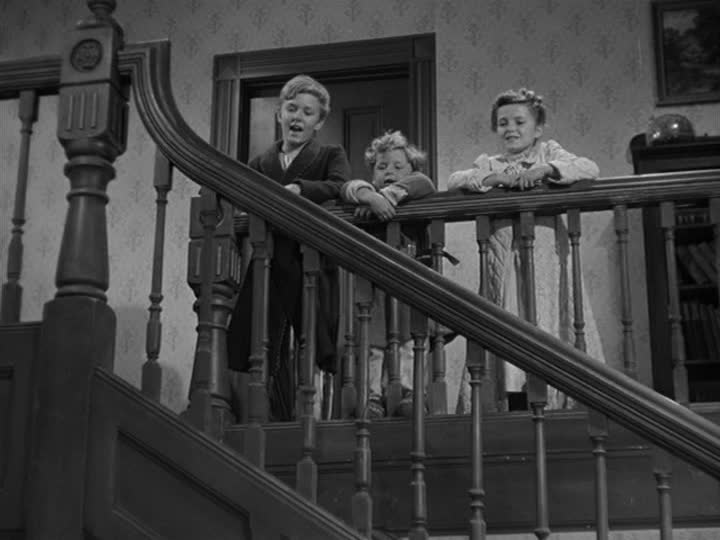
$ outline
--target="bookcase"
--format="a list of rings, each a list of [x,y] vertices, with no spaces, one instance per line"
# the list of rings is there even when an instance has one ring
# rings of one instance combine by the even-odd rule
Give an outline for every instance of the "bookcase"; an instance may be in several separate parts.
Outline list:
[[[713,225],[710,221],[707,200],[696,203],[677,205],[675,237],[676,263],[688,378],[689,398],[691,402],[720,401],[720,311]],[[667,289],[668,285],[663,232],[660,226],[659,208],[643,209],[644,236],[653,380],[654,389],[666,395],[673,396],[672,381],[671,335],[668,317]],[[720,168],[720,137],[701,137],[689,142],[670,143],[646,146],[643,137],[637,135],[631,143],[634,172],[638,174]]]

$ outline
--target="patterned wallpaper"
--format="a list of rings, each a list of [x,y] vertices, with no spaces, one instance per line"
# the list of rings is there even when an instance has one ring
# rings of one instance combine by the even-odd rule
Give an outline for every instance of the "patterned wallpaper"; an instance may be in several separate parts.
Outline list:
[[[544,95],[551,114],[545,136],[557,139],[572,151],[595,158],[604,177],[631,173],[626,151],[629,138],[643,130],[650,115],[676,111],[689,116],[699,134],[720,134],[720,104],[656,109],[653,105],[654,79],[649,0],[303,0],[119,0],[116,15],[130,42],[168,38],[172,41],[172,76],[177,103],[191,126],[204,138],[209,134],[212,56],[223,53],[435,32],[437,45],[437,147],[440,187],[452,170],[468,167],[479,152],[495,150],[495,140],[489,128],[489,104],[499,91],[526,85]],[[132,110],[128,151],[117,161],[117,179],[110,184],[109,227],[111,274],[109,301],[118,314],[116,373],[138,385],[145,341],[154,219],[152,176],[154,148]],[[23,320],[35,320],[54,291],[53,277],[69,182],[62,176],[63,153],[55,139],[55,98],[43,98],[33,138],[25,244]],[[198,188],[177,173],[169,204],[164,279],[162,363],[164,369],[163,402],[176,411],[185,407],[194,343],[193,296],[185,282],[189,201]],[[82,0],[0,0],[0,61],[58,52],[65,30],[87,12]],[[606,212],[584,217],[584,282],[590,298],[588,309],[602,332],[605,356],[613,365],[620,362],[619,302],[612,221]],[[4,282],[19,144],[16,103],[1,102],[0,113],[0,266]],[[638,358],[647,357],[648,345],[640,222],[633,214],[633,284]],[[448,268],[449,275],[468,286],[476,287],[476,251],[471,227],[453,226],[448,232],[449,250],[464,261],[458,268]],[[462,368],[460,340],[447,352],[454,381]]]

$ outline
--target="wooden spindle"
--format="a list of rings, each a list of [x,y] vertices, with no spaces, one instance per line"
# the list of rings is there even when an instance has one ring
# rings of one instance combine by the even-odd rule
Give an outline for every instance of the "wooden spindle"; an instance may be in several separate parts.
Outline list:
[[[677,262],[675,250],[675,207],[673,202],[662,202],[660,206],[660,225],[664,235],[665,255],[665,260],[667,272],[668,315],[671,337],[671,351],[674,397],[679,403],[688,404],[689,400],[688,391],[687,369],[685,363],[685,350],[681,322],[680,306],[678,289]]]
[[[492,355],[477,344],[468,341],[466,349],[468,358],[482,351],[484,358],[486,385],[485,390],[482,394],[483,407],[495,411],[501,411],[506,410],[505,373],[503,360]],[[489,216],[477,216],[475,221],[476,227],[476,240],[478,247],[479,275],[479,283],[478,294],[487,298],[489,293],[489,244],[493,229]]]
[[[596,538],[599,540],[607,540],[609,535],[609,517],[606,451],[605,445],[608,437],[608,422],[607,417],[594,410],[588,410],[588,417],[589,422],[588,429],[588,433],[592,444],[595,467],[595,503],[596,525]]]
[[[672,468],[671,457],[666,451],[656,448],[654,451],[654,468],[653,472],[656,482],[660,520],[660,540],[672,540],[673,536],[671,487],[670,482],[672,475]]]
[[[363,277],[356,277],[356,301],[358,313],[359,335],[358,375],[357,380],[357,405],[355,413],[356,419],[355,480],[356,490],[351,500],[353,524],[360,533],[370,538],[372,531],[372,502],[371,489],[372,461],[368,412],[369,382],[369,363],[370,345],[369,326],[371,317],[370,313],[373,300],[373,285]]]
[[[156,149],[154,176],[154,185],[156,192],[156,212],[154,246],[149,314],[146,330],[146,351],[147,359],[142,368],[141,390],[147,397],[160,401],[162,371],[158,361],[161,344],[162,326],[161,321],[162,283],[164,252],[167,196],[172,187],[172,166],[160,151]]]
[[[385,363],[387,367],[388,379],[385,391],[386,401],[386,411],[388,416],[393,416],[402,398],[402,390],[400,358],[400,318],[401,306],[398,300],[386,294],[385,314],[386,320],[386,336]],[[389,222],[386,231],[386,242],[392,247],[399,250],[403,250],[400,222]]]
[[[628,249],[628,238],[629,232],[627,210],[626,205],[615,205],[614,210],[614,221],[619,255],[621,290],[621,300],[622,308],[621,319],[623,335],[623,371],[630,377],[637,379],[637,367],[636,363],[633,330],[632,301]]]
[[[314,454],[316,446],[316,422],[314,412],[314,403],[316,392],[314,381],[314,370],[316,358],[316,342],[318,287],[318,277],[320,273],[320,256],[316,250],[303,245],[301,249],[303,256],[303,272],[304,276],[303,295],[303,315],[300,351],[299,382],[298,389],[301,405],[300,421],[303,434],[302,456],[297,465],[297,491],[315,503],[317,499],[317,465],[314,460]]]
[[[488,373],[489,356],[488,351],[473,341],[468,341],[466,351],[466,363],[470,378],[471,398],[471,486],[469,490],[470,504],[470,540],[484,540],[486,536],[486,523],[484,518],[485,502],[485,493],[483,479],[483,452],[482,435],[483,401],[482,384]],[[476,221],[476,240],[478,245],[479,267],[479,288],[477,293],[481,296],[486,297],[488,292],[488,260],[489,240],[492,231],[489,216],[477,216]],[[491,407],[496,408],[493,387],[487,392],[490,396],[487,402]]]
[[[544,421],[544,410],[547,403],[547,386],[545,382],[533,374],[527,373],[527,391],[528,399],[532,412],[535,436],[536,474],[536,527],[533,532],[539,540],[543,540],[550,535],[548,509],[545,430]],[[535,220],[533,212],[521,212],[519,230],[520,238],[521,272],[522,276],[521,281],[524,285],[524,293],[522,297],[526,321],[537,325],[535,286],[534,247],[535,231]]]
[[[30,143],[33,125],[37,118],[38,103],[36,90],[26,90],[19,93],[18,116],[21,122],[21,138],[14,206],[12,221],[13,226],[8,250],[7,269],[7,282],[3,284],[0,305],[0,324],[19,322],[22,303],[22,288],[20,281],[23,258],[23,247],[22,238],[25,221],[25,213],[28,178],[29,157]]]
[[[659,209],[661,230],[663,231],[667,277],[667,286],[668,318],[670,329],[673,390],[675,400],[687,406],[689,402],[687,371],[685,364],[685,350],[684,339],[682,331],[677,272],[677,262],[675,250],[675,229],[676,223],[675,206],[673,202],[661,202]],[[654,448],[654,469],[660,516],[660,540],[672,540],[672,515],[671,492],[672,463],[669,454],[662,449]]]
[[[264,469],[265,461],[266,435],[262,424],[267,422],[269,409],[267,389],[268,361],[268,322],[270,271],[273,249],[272,235],[265,221],[254,215],[249,216],[249,237],[253,249],[252,270],[253,286],[253,322],[251,330],[251,353],[249,357],[250,366],[249,370],[250,378],[248,386],[248,427],[245,439],[244,456],[259,467]]]
[[[709,219],[711,224],[713,224],[714,244],[715,262],[715,266],[720,272],[720,198],[714,198],[709,200]],[[718,292],[718,304],[720,307],[720,277],[715,285]]]
[[[585,327],[582,282],[582,270],[580,250],[581,224],[581,215],[579,209],[572,209],[567,211],[568,225],[568,234],[570,241],[573,288],[573,324],[575,336],[574,346],[578,349],[586,353]]]
[[[357,404],[356,371],[355,334],[355,288],[356,280],[354,274],[348,271],[344,272],[345,304],[345,314],[344,353],[342,359],[342,385],[341,392],[340,413],[342,418],[349,418],[354,415]]]
[[[110,1],[106,21],[81,21],[73,32],[68,33],[60,59],[60,80],[57,134],[68,159],[64,171],[70,182],[67,211],[57,265],[55,297],[45,304],[38,346],[37,370],[33,382],[35,390],[33,403],[34,423],[31,453],[27,459],[28,466],[25,502],[33,517],[26,520],[25,538],[80,538],[84,536],[88,443],[90,437],[90,402],[97,367],[112,373],[116,325],[115,312],[107,305],[105,293],[109,285],[106,206],[108,202],[107,185],[115,177],[114,160],[125,151],[127,127],[127,101],[125,93],[118,86],[117,53],[122,41],[121,30],[110,18],[116,4]]]
[[[432,320],[432,379],[428,387],[429,408],[431,414],[447,414],[446,358],[445,357],[443,327],[440,323]],[[431,246],[432,268],[441,275],[443,271],[443,253],[445,245],[445,224],[443,220],[432,220],[429,229],[429,241]]]
[[[425,343],[428,323],[427,318],[424,314],[412,309],[411,314],[411,331],[414,354],[412,432],[411,471],[412,504],[411,517],[411,524],[407,540],[429,540],[429,534],[427,530],[427,514],[428,516],[425,476],[425,403],[424,396],[425,378],[424,374],[425,362]]]
[[[595,496],[596,536],[597,540],[607,540],[609,533],[609,520],[607,474],[606,453],[605,444],[608,437],[608,424],[607,417],[591,409],[588,413],[588,433],[592,444],[595,467]],[[581,215],[579,209],[572,209],[567,211],[568,225],[568,235],[570,240],[573,287],[573,325],[575,332],[574,346],[585,353],[586,349],[582,280],[582,271],[580,251],[581,225]]]

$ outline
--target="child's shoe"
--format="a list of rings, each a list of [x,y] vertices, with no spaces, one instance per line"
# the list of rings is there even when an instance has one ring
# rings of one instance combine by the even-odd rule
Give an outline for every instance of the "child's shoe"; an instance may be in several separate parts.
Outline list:
[[[406,418],[412,418],[414,393],[412,389],[403,386],[402,397],[395,411],[395,416]],[[426,397],[424,400],[424,408],[426,415],[429,411],[429,409]]]
[[[384,401],[384,397],[377,393],[373,391],[371,391],[368,398],[367,409],[367,417],[370,419],[384,418],[386,414],[386,409]]]

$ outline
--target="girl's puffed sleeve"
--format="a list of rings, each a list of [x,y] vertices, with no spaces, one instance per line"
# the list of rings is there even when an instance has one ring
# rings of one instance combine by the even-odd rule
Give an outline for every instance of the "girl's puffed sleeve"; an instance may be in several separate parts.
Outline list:
[[[492,187],[483,185],[483,180],[493,172],[491,161],[487,154],[482,154],[473,163],[474,167],[467,170],[456,171],[449,176],[447,187],[448,191],[459,190],[463,190],[483,193],[489,191]]]
[[[571,184],[578,180],[591,179],[596,179],[599,175],[599,169],[596,163],[588,158],[577,156],[566,150],[558,143],[553,140],[548,140],[546,147],[546,162],[557,170],[561,178],[548,178],[548,182],[559,184]]]

